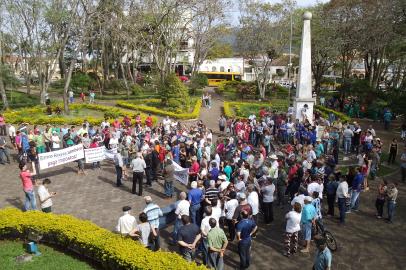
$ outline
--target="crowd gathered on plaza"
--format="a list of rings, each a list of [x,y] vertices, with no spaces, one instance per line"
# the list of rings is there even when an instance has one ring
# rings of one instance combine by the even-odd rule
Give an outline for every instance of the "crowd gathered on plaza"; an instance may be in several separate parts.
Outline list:
[[[406,148],[395,139],[388,145],[384,145],[371,125],[364,131],[357,122],[344,123],[330,115],[326,120],[316,112],[311,120],[304,113],[302,119],[293,119],[291,114],[261,109],[258,115],[252,114],[246,119],[219,117],[218,130],[214,131],[206,127],[203,121],[185,124],[166,117],[155,126],[150,115],[143,122],[139,114],[110,122],[106,119],[98,126],[90,125],[85,119],[82,126],[30,126],[27,122],[17,126],[6,124],[7,120],[0,114],[0,163],[11,162],[9,150],[15,151],[26,200],[24,205],[25,210],[36,209],[36,192],[39,197],[41,210],[51,213],[52,197],[58,194],[47,190],[52,181],[47,178],[40,181],[41,172],[38,165],[38,154],[82,144],[85,149],[103,146],[113,151],[117,186],[121,186],[124,179],[133,177],[132,193],[143,196],[143,186],[162,178],[164,182],[164,194],[169,198],[177,195],[176,217],[171,243],[179,246],[179,252],[186,260],[195,261],[198,254],[202,256],[202,262],[209,267],[216,269],[224,269],[223,258],[229,243],[237,241],[241,269],[248,269],[251,263],[251,246],[258,234],[258,227],[265,228],[274,221],[274,209],[279,208],[285,212],[286,225],[283,254],[288,257],[299,251],[307,254],[311,249],[311,239],[317,245],[313,269],[331,269],[332,255],[326,244],[326,239],[318,235],[311,235],[315,226],[322,228],[324,216],[338,216],[340,224],[345,225],[347,213],[357,212],[362,200],[362,193],[369,190],[369,181],[375,179],[382,163],[394,164],[398,152],[401,152],[400,163],[403,183],[406,178]],[[130,205],[123,207],[123,216],[119,218],[117,229],[119,233],[138,240],[152,250],[160,250],[159,219],[163,214],[161,209],[150,196],[144,196],[146,206],[136,219],[132,214]],[[383,178],[376,191],[376,218],[393,223],[398,192],[397,183]],[[174,188],[176,164],[188,169],[188,186],[181,192],[175,195]],[[77,160],[78,174],[86,174],[85,160]],[[357,165],[344,167],[337,166],[347,160],[355,160]],[[95,170],[100,168],[100,161],[90,165]],[[389,154],[388,160],[382,160],[383,153]],[[337,215],[335,207],[337,203],[339,211]],[[209,100],[205,105],[210,106]]]

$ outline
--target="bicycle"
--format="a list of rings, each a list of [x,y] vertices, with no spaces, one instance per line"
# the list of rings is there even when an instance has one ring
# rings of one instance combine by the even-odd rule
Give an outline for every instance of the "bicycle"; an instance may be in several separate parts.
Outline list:
[[[314,235],[320,235],[326,239],[326,243],[328,248],[333,252],[337,250],[338,246],[337,247],[337,242],[333,235],[330,231],[326,230],[323,224],[318,220],[316,220],[315,224],[315,228]]]

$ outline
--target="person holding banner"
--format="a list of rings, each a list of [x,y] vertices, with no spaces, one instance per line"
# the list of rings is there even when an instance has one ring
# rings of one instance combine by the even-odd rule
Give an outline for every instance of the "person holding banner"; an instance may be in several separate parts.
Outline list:
[[[132,193],[136,195],[136,189],[137,181],[139,186],[139,190],[138,195],[142,197],[143,187],[143,181],[144,171],[146,168],[146,164],[143,158],[142,159],[142,154],[143,153],[139,152],[136,154],[136,158],[132,160],[130,167],[133,171],[133,178]]]

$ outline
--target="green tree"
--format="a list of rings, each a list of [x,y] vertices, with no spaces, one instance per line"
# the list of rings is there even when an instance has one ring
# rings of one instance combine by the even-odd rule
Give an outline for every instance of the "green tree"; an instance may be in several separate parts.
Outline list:
[[[162,81],[158,87],[159,91],[161,95],[161,101],[164,106],[169,106],[174,104],[178,104],[182,107],[188,109],[190,101],[188,90],[187,88],[173,72],[165,77],[163,83]]]
[[[214,60],[215,59],[222,58],[226,58],[233,57],[234,53],[232,46],[230,44],[221,42],[215,42],[211,48],[209,50],[206,59]]]

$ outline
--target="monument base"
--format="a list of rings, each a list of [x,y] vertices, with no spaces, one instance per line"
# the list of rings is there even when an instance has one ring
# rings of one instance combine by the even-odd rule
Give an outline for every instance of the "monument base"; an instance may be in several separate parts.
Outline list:
[[[293,115],[294,119],[291,120],[296,121],[294,120],[299,119],[302,123],[304,120],[304,118],[308,119],[310,123],[313,123],[313,116],[314,106],[316,102],[315,98],[296,98],[295,97],[293,106],[294,110]],[[307,105],[307,108],[304,106]]]

